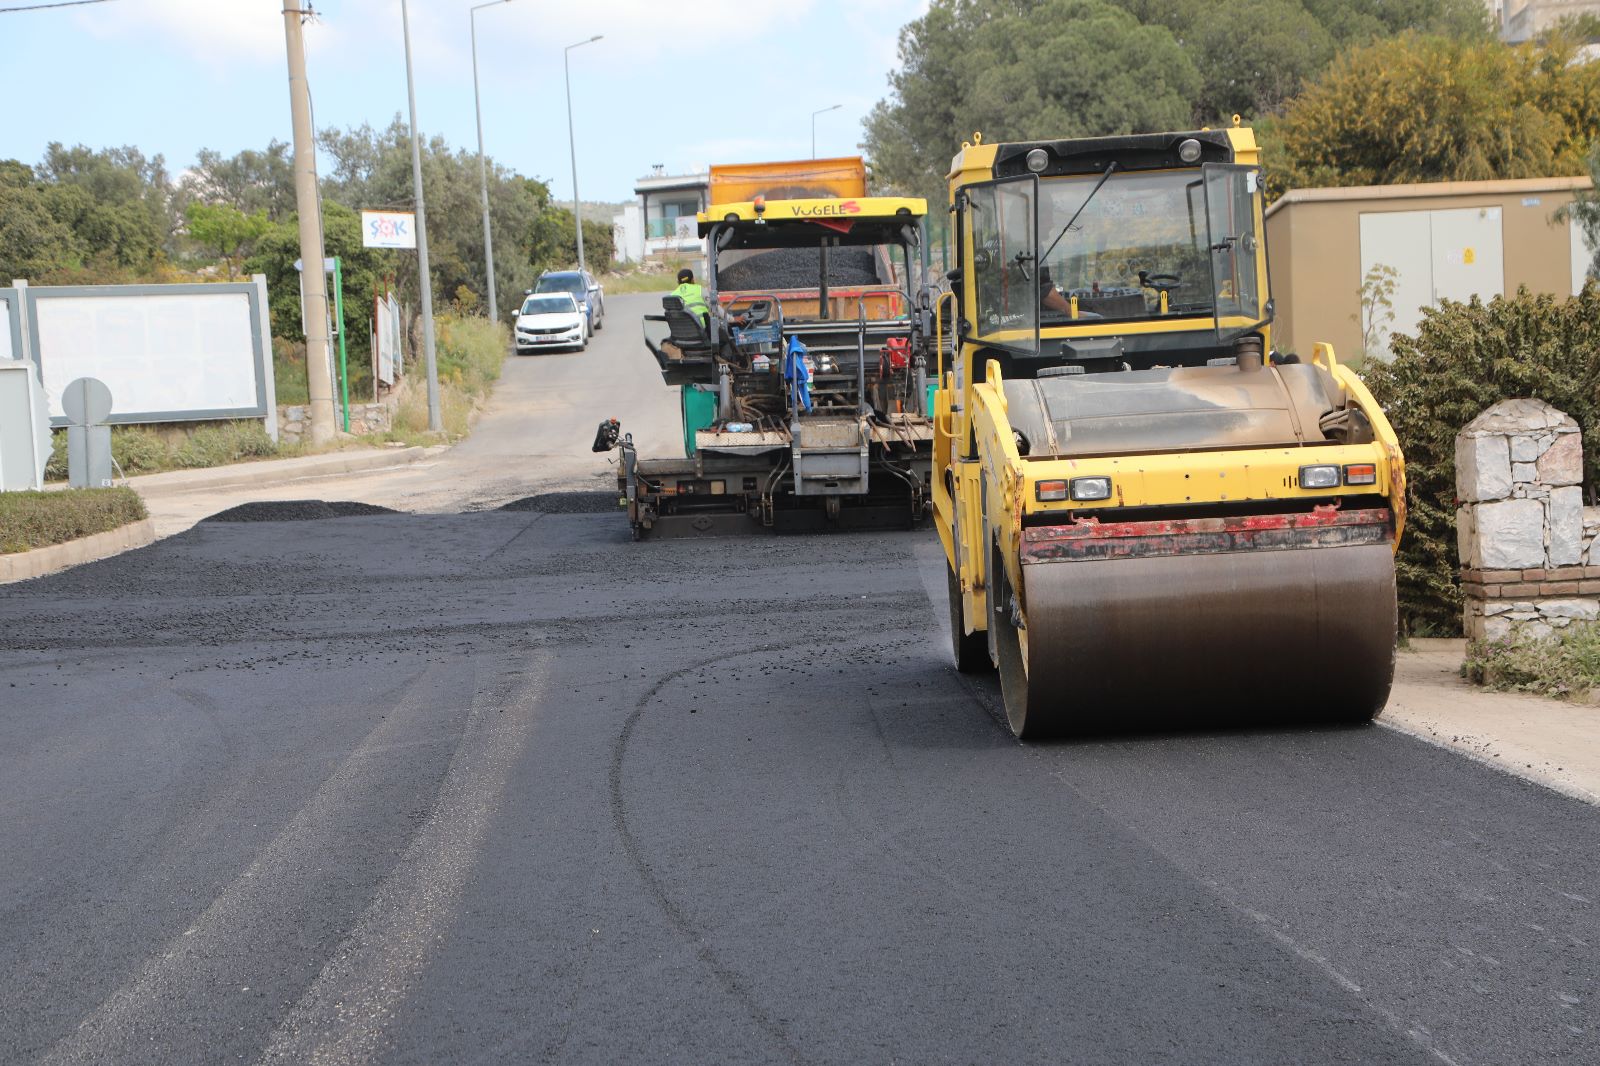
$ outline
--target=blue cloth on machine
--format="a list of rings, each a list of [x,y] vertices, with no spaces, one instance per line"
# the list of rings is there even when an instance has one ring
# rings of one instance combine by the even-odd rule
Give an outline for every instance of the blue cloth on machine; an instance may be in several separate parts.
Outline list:
[[[797,400],[801,409],[808,412],[812,410],[812,403],[810,390],[812,374],[805,360],[807,350],[798,337],[790,336],[784,355],[783,370],[783,377],[786,383],[792,383]]]

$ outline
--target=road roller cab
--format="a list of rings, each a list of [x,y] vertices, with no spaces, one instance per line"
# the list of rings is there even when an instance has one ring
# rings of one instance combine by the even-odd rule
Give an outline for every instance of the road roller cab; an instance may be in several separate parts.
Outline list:
[[[1363,383],[1322,343],[1303,357],[1274,350],[1258,152],[1251,129],[1227,129],[1075,140],[963,145],[949,174],[959,260],[937,318],[955,333],[951,364],[941,368],[935,411],[933,506],[949,565],[952,640],[959,669],[999,668],[1011,728],[1024,737],[1219,706],[1255,718],[1369,719],[1383,708],[1391,680],[1395,625],[1393,556],[1404,518],[1404,468],[1395,434]]]

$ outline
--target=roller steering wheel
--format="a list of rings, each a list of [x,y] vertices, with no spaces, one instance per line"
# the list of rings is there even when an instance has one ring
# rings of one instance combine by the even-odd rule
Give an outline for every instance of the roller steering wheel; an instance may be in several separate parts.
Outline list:
[[[1144,270],[1139,270],[1138,277],[1141,287],[1152,289],[1158,292],[1169,292],[1181,285],[1181,277],[1175,274],[1159,273],[1150,273]]]

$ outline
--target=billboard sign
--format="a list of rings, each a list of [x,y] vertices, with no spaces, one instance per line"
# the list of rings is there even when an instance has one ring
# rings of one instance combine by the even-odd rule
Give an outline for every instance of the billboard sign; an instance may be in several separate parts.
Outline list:
[[[38,367],[52,422],[59,426],[69,422],[63,403],[66,386],[78,378],[96,378],[108,385],[117,403],[107,422],[130,423],[265,417],[272,411],[273,395],[264,278],[255,283],[52,287],[30,286],[23,291],[21,311],[27,316],[33,341],[31,357]]]
[[[362,224],[363,246],[396,249],[416,249],[415,215],[411,212],[381,211],[362,210]]]

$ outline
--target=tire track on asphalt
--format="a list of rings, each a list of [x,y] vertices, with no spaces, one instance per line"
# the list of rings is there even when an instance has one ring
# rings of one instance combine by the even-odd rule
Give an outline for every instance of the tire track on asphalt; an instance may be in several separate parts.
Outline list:
[[[105,999],[40,1060],[46,1064],[167,1061],[164,1042],[178,1022],[173,1015],[219,992],[222,982],[237,975],[228,968],[247,964],[261,946],[250,941],[251,932],[260,930],[268,916],[280,914],[300,895],[305,869],[337,855],[352,808],[358,808],[368,783],[366,764],[392,749],[439,698],[446,696],[444,670],[430,666],[407,685],[401,698],[243,871],[225,887],[185,931],[169,940],[127,981]]]
[[[475,683],[471,713],[430,813],[349,933],[271,1037],[259,1060],[263,1063],[364,1063],[376,1061],[390,1048],[387,1032],[455,918],[463,890],[475,869],[483,841],[513,767],[526,748],[536,719],[537,698],[549,661],[540,655],[523,671],[512,671],[486,690]]]
[[[722,960],[684,910],[673,899],[645,856],[629,822],[623,786],[623,765],[632,736],[649,705],[674,681],[707,667],[742,657],[775,653],[803,647],[815,647],[814,641],[799,640],[758,645],[702,659],[663,675],[641,696],[612,746],[609,786],[612,820],[628,860],[642,880],[654,903],[680,935],[688,941],[698,959],[731,997],[741,1005],[759,1028],[771,1037],[789,1063],[803,1063],[807,1060],[781,1024],[762,1008],[752,993]]]

